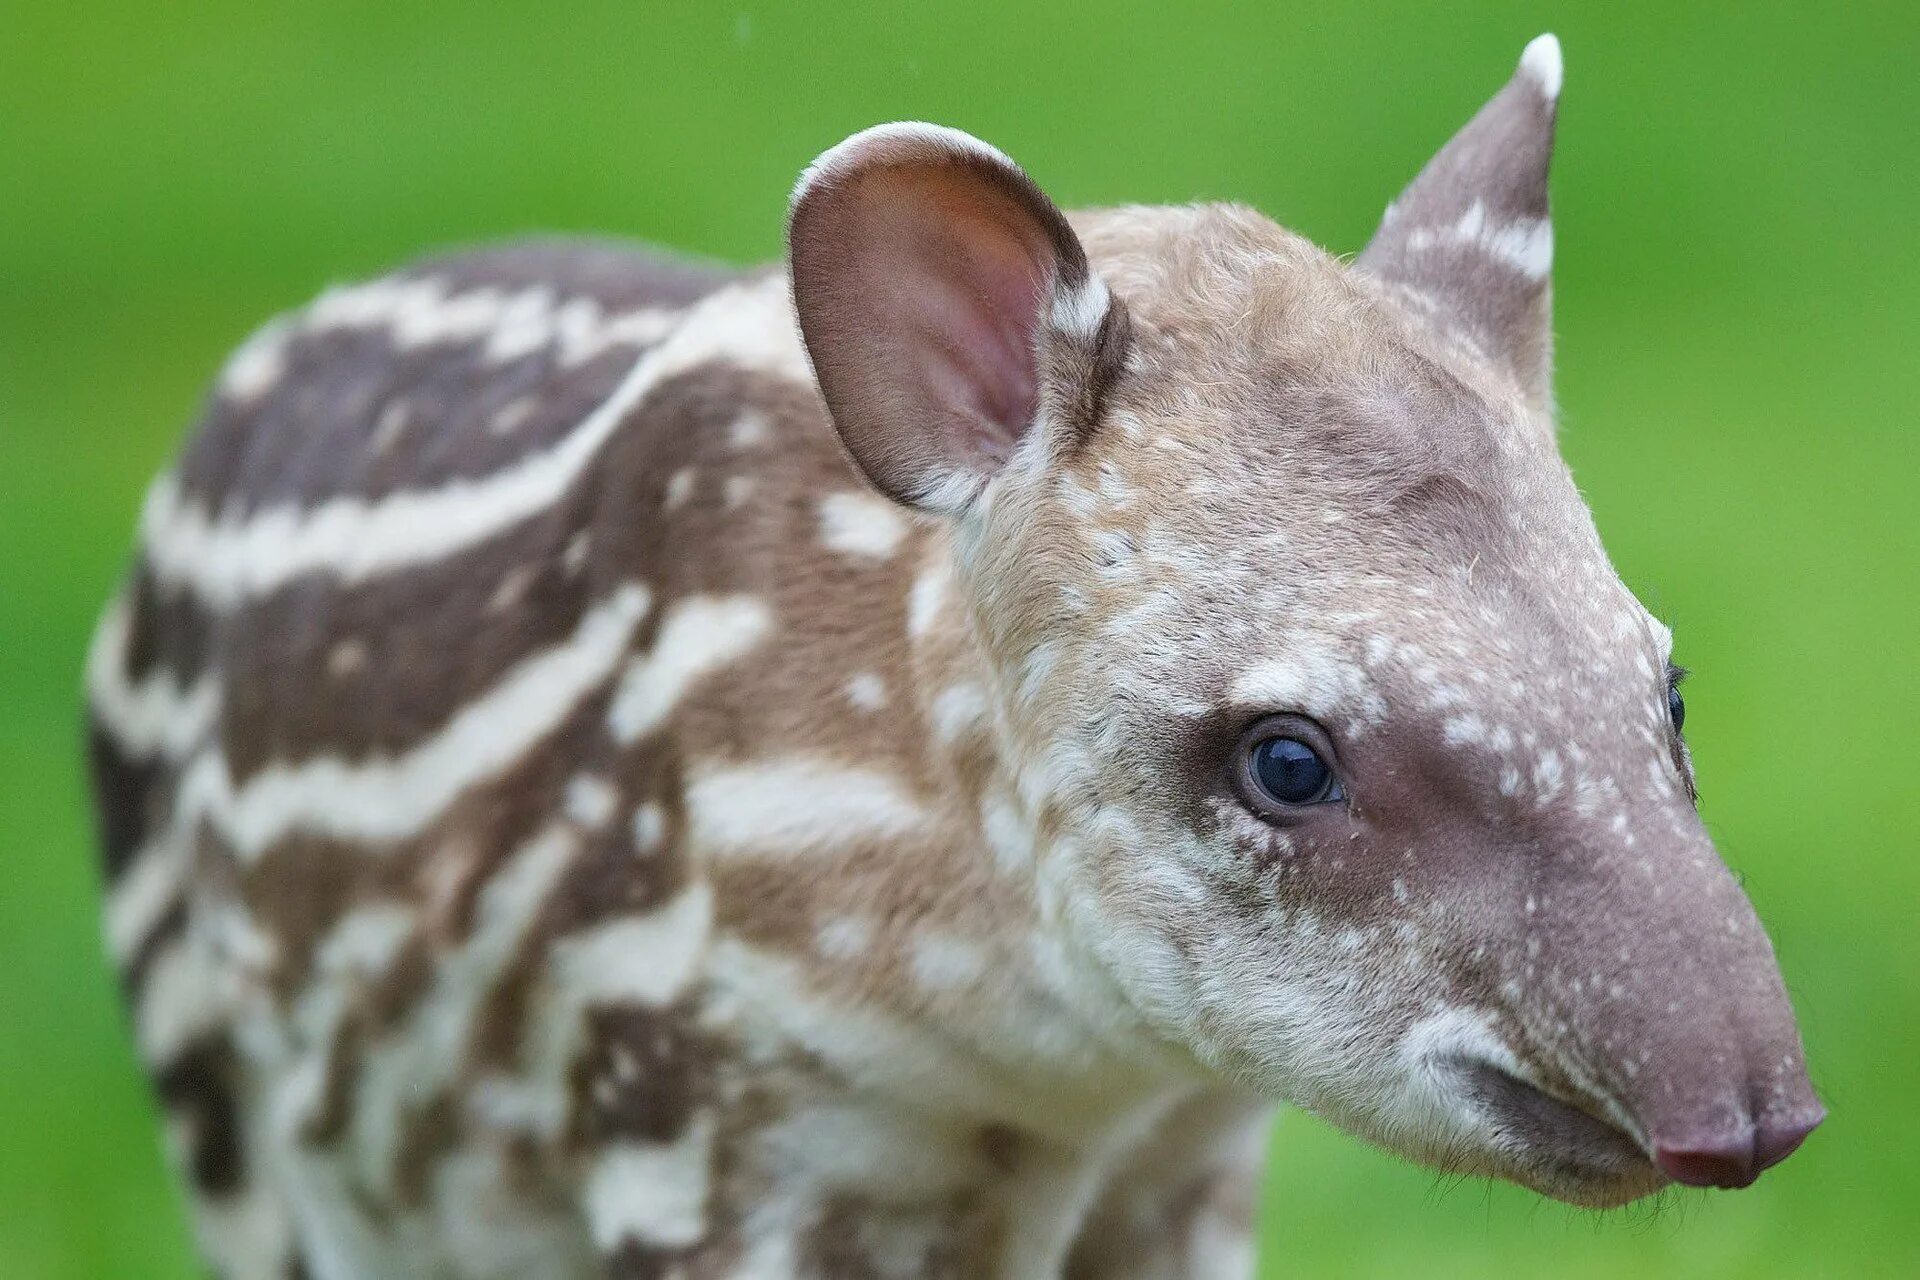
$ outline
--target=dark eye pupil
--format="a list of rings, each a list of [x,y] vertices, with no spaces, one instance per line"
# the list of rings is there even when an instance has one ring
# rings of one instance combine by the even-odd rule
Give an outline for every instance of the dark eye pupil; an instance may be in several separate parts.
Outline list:
[[[1318,754],[1306,744],[1294,738],[1278,737],[1262,740],[1253,749],[1252,770],[1260,786],[1267,794],[1280,803],[1294,805],[1314,803],[1325,797],[1331,782],[1331,771]]]
[[[1669,686],[1667,697],[1669,715],[1673,726],[1677,731],[1683,728],[1686,714],[1686,710],[1684,698],[1677,687]]]

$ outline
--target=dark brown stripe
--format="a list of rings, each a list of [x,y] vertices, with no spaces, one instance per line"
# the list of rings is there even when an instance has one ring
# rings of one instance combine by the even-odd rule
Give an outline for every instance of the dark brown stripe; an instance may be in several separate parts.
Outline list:
[[[485,357],[486,339],[399,349],[387,329],[342,330],[303,334],[287,342],[285,375],[256,399],[243,402],[215,396],[176,471],[183,494],[231,518],[278,506],[309,506],[338,495],[377,499],[401,490],[432,489],[456,480],[490,476],[565,437],[619,386],[641,348],[619,344],[577,365],[562,365],[552,345],[499,363]],[[496,418],[510,410],[507,430],[494,429]]]
[[[172,770],[159,760],[143,760],[128,756],[98,722],[90,719],[88,727],[88,755],[103,870],[109,885],[116,884],[171,800],[163,791],[172,782]]]
[[[180,687],[191,685],[210,664],[217,636],[217,619],[195,601],[177,592],[158,587],[145,560],[140,560],[131,572],[127,594],[128,632],[125,678],[136,683],[162,673],[171,676]]]
[[[240,1188],[246,1172],[236,1093],[239,1067],[231,1041],[222,1033],[193,1042],[155,1076],[156,1091],[164,1107],[189,1116],[192,1146],[186,1173],[197,1193],[218,1197],[229,1195]]]
[[[256,398],[243,400],[213,395],[178,467],[182,490],[227,515],[244,515],[274,505],[307,505],[341,494],[371,498],[493,474],[564,437],[620,384],[643,347],[625,340],[578,364],[563,364],[554,344],[500,362],[485,357],[491,337],[400,349],[388,327],[295,332],[280,348],[285,367],[280,378]],[[438,280],[454,295],[485,289],[511,293],[545,288],[559,306],[576,299],[593,302],[608,316],[642,307],[682,308],[739,276],[730,269],[593,244],[554,241],[470,251],[429,260],[390,277],[396,283]],[[505,413],[511,427],[497,432],[493,424]]]
[[[465,555],[350,587],[313,575],[255,603],[232,618],[228,630],[223,746],[237,784],[267,765],[331,754],[355,762],[400,753],[430,737],[526,658],[570,638],[590,603],[591,574],[568,572],[565,556],[570,536],[586,522],[577,496]],[[509,608],[490,608],[511,575],[519,600]],[[353,666],[339,667],[335,648],[344,642],[358,653]]]
[[[604,1260],[605,1274],[612,1280],[669,1280],[687,1275],[683,1268],[688,1256],[688,1250],[651,1245],[628,1237]]]
[[[422,567],[346,586],[322,575],[305,577],[250,605],[228,623],[222,646],[229,664],[224,730],[230,768],[239,782],[267,763],[332,753],[352,759],[399,752],[429,736],[522,659],[571,635],[583,609],[629,579],[650,585],[655,603],[636,648],[643,646],[661,614],[678,595],[703,591],[759,591],[789,581],[801,597],[824,577],[852,582],[863,569],[819,554],[817,494],[858,483],[823,428],[810,391],[790,382],[709,364],[663,384],[619,431],[573,489],[552,507],[471,551]],[[779,465],[735,456],[726,429],[750,405],[771,417]],[[707,486],[700,499],[674,512],[661,511],[671,476],[684,466],[696,466]],[[751,474],[762,489],[740,509],[728,510],[715,492],[728,474]],[[345,679],[329,672],[330,653],[344,639],[365,647],[364,665]],[[584,563],[568,565],[568,547],[581,534],[587,538]],[[510,578],[518,602],[503,610],[490,609]],[[900,648],[876,617],[871,628],[877,644]],[[843,638],[847,628],[867,630],[867,620],[851,618],[826,640]]]

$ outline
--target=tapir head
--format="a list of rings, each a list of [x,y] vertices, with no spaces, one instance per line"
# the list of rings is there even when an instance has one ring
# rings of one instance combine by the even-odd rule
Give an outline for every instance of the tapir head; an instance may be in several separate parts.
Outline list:
[[[971,627],[996,673],[997,724],[1032,842],[1039,911],[1153,1031],[1234,1080],[1302,1105],[1405,1155],[1448,1169],[1503,1176],[1579,1204],[1618,1204],[1664,1184],[1745,1186],[1822,1119],[1769,940],[1698,820],[1669,634],[1618,580],[1558,451],[1551,408],[1548,169],[1562,66],[1555,40],[1530,44],[1515,76],[1391,206],[1374,241],[1349,267],[1243,207],[1128,208],[1066,218],[1009,159],[965,135],[918,124],[870,129],[822,156],[796,192],[790,235],[797,311],[826,402],[851,456],[881,492],[950,521]]]

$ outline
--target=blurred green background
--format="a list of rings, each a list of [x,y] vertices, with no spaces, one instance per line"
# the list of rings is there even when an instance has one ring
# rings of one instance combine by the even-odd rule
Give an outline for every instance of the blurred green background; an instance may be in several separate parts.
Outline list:
[[[433,246],[538,228],[617,232],[747,261],[776,255],[787,186],[809,157],[858,126],[908,116],[955,123],[1003,145],[1066,204],[1238,197],[1342,252],[1360,248],[1386,200],[1506,77],[1527,38],[1556,29],[1569,59],[1555,185],[1564,444],[1626,578],[1679,632],[1708,819],[1772,929],[1833,1117],[1799,1155],[1748,1193],[1671,1195],[1663,1205],[1595,1217],[1480,1184],[1446,1186],[1296,1114],[1282,1119],[1263,1217],[1265,1275],[1920,1276],[1920,857],[1915,849],[1920,531],[1914,503],[1920,394],[1920,8],[1911,3],[1807,6],[1361,3],[1054,9],[1035,4],[747,6],[596,4],[474,7],[5,2],[0,17],[0,1277],[192,1276],[195,1270],[97,942],[95,880],[75,742],[78,670],[91,618],[119,572],[142,485],[168,455],[222,355],[265,315]]]

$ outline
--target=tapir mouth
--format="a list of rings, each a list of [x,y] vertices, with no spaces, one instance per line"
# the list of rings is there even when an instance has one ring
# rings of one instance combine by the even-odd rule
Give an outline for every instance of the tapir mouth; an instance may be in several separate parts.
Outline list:
[[[1578,1184],[1582,1193],[1568,1198],[1611,1202],[1637,1197],[1664,1182],[1638,1140],[1598,1112],[1599,1107],[1559,1098],[1493,1064],[1460,1058],[1453,1063],[1471,1099],[1512,1143],[1524,1163],[1549,1169],[1556,1182]]]

